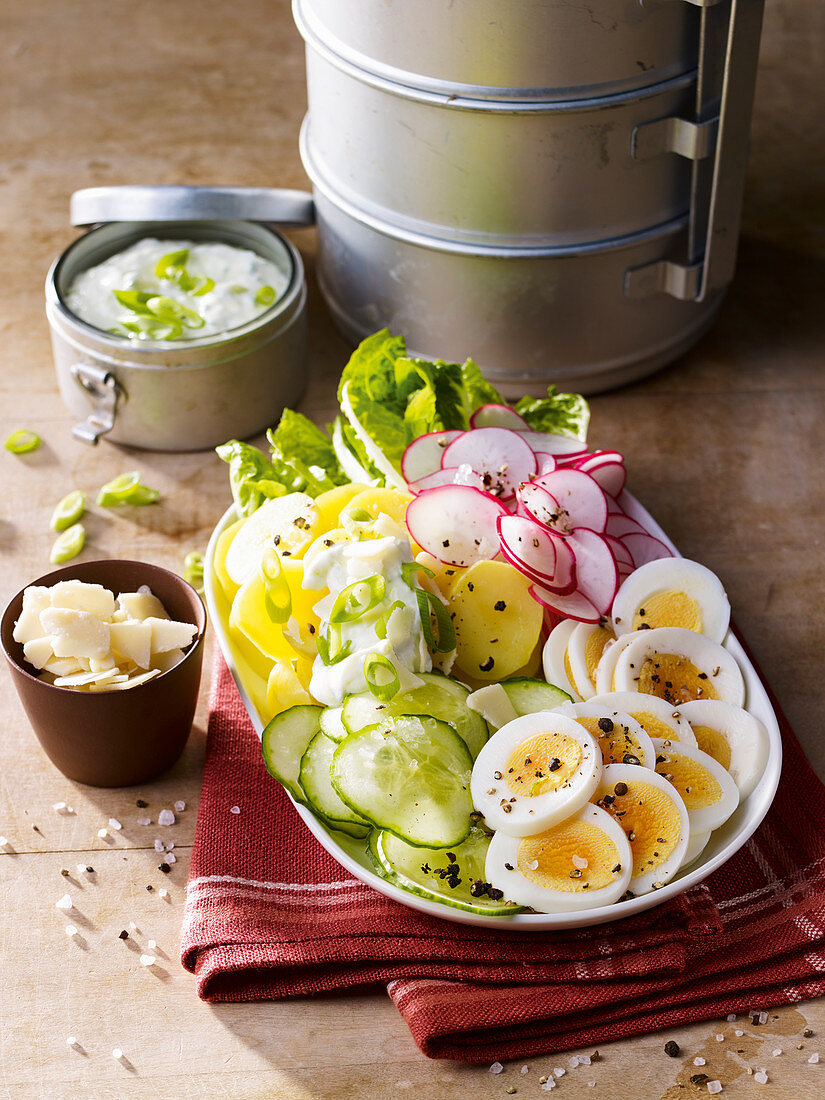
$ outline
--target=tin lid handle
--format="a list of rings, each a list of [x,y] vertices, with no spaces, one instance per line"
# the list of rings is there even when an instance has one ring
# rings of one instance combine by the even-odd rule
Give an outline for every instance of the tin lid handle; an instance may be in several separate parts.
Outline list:
[[[730,283],[735,269],[749,143],[750,121],[754,96],[764,0],[730,0],[730,11],[715,0],[687,0],[701,7],[701,17],[697,104],[697,124],[704,124],[718,111],[718,130],[714,157],[694,162],[693,173],[687,263],[662,260],[626,272],[625,292],[628,297],[643,297],[662,291],[682,300],[701,302]]]
[[[87,187],[71,195],[70,216],[72,225],[86,227],[107,222],[241,220],[265,223],[282,227],[298,227],[312,225],[315,220],[314,202],[310,193],[297,190],[265,188],[192,186],[168,185],[148,186]]]

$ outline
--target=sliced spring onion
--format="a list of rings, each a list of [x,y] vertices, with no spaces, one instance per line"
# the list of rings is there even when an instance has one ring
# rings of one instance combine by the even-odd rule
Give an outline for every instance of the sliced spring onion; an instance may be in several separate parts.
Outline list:
[[[316,642],[319,656],[324,664],[328,666],[334,665],[348,656],[352,650],[353,646],[352,640],[348,640],[343,644],[340,625],[330,624],[328,628],[328,638],[319,633]]]
[[[264,584],[264,599],[267,615],[273,623],[282,624],[287,623],[292,613],[292,600],[290,588],[284,575],[279,555],[273,547],[268,547],[263,554],[260,569]]]
[[[396,669],[392,662],[386,656],[376,653],[371,653],[364,660],[364,675],[367,687],[371,694],[378,700],[385,703],[390,701],[400,690],[400,680]]]
[[[178,272],[184,268],[189,255],[189,249],[183,249],[170,252],[162,256],[158,261],[155,267],[154,272],[155,276],[160,279],[176,280]]]
[[[149,315],[153,312],[148,307],[148,303],[155,295],[151,293],[132,290],[115,290],[112,292],[119,303],[132,312],[143,315]]]
[[[108,507],[120,504],[145,505],[157,502],[160,496],[159,491],[142,485],[140,481],[140,474],[136,471],[133,471],[120,475],[103,486],[98,493],[97,502],[100,506]]]
[[[378,638],[384,641],[387,637],[389,621],[393,613],[397,610],[402,609],[406,606],[403,601],[397,600],[379,617],[375,624],[375,631]]]
[[[49,560],[53,564],[62,564],[72,559],[80,553],[85,543],[85,529],[81,523],[75,523],[60,534],[53,544]]]
[[[85,510],[85,494],[79,490],[74,490],[62,498],[55,507],[50,522],[51,528],[56,531],[62,531],[79,521]]]
[[[17,429],[9,435],[5,441],[5,448],[11,452],[18,455],[32,452],[40,447],[42,440],[38,434],[29,429]]]
[[[184,561],[184,578],[199,594],[203,594],[204,568],[204,558],[202,553],[193,551],[187,554]]]
[[[269,306],[275,302],[276,298],[276,293],[274,289],[271,285],[263,285],[257,292],[255,296],[255,303],[259,305]]]
[[[455,649],[456,643],[455,628],[444,605],[439,598],[432,593],[419,588],[414,588],[415,593],[426,643],[434,652],[448,653]],[[433,636],[431,620],[431,613],[435,617],[438,635],[437,641]]]
[[[402,579],[411,589],[415,587],[414,583],[416,575],[420,572],[422,572],[429,577],[433,577],[435,575],[433,570],[426,566],[414,561],[412,562],[402,562],[401,569]]]
[[[361,619],[381,603],[384,598],[386,590],[386,581],[382,575],[375,574],[354,582],[346,587],[340,592],[333,605],[329,617],[330,623],[350,623]]]
[[[186,289],[194,296],[202,296],[212,291],[215,286],[214,280],[206,276],[187,276],[192,285]]]
[[[205,321],[202,316],[173,298],[164,296],[154,296],[146,303],[149,309],[159,320],[167,323],[172,322],[178,322],[189,328],[199,328],[205,326]]]

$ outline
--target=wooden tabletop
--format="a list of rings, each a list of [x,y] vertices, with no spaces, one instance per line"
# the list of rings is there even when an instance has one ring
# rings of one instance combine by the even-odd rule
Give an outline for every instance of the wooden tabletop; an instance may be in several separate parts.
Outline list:
[[[136,466],[162,494],[162,504],[125,517],[91,508],[86,556],[135,557],[180,570],[186,552],[202,548],[229,499],[226,469],[212,454],[157,454],[76,443],[56,386],[43,307],[43,280],[53,258],[72,240],[67,198],[77,187],[124,183],[207,183],[307,187],[296,149],[305,102],[303,50],[285,0],[216,1],[6,0],[2,14],[0,237],[0,437],[23,425],[40,432],[45,445],[24,459],[0,450],[0,603],[48,567],[50,509],[72,487],[93,491],[112,476]],[[171,772],[139,789],[100,790],[68,782],[42,754],[5,673],[0,678],[0,829],[15,851],[0,858],[0,1095],[11,1097],[285,1098],[503,1096],[514,1085],[521,1095],[540,1095],[538,1080],[559,1058],[537,1058],[493,1078],[486,1069],[430,1061],[420,1054],[389,998],[380,994],[247,1005],[204,1005],[177,957],[183,898],[200,790],[208,684],[204,682],[194,731],[182,759]],[[823,326],[825,169],[820,77],[825,31],[822,6],[807,0],[768,0],[737,281],[711,334],[683,360],[642,383],[593,399],[592,444],[624,452],[633,488],[686,555],[705,562],[722,576],[741,627],[820,775],[825,774],[825,740],[821,736],[825,510]],[[825,1004],[812,1001],[777,1010],[748,1041],[747,1058],[717,1048],[715,1021],[607,1046],[594,1070],[561,1080],[558,1096],[683,1097],[686,1065],[702,1050],[732,1098],[758,1091],[745,1066],[766,1064],[771,1079],[764,1095],[785,1099],[825,1095],[825,1069],[806,1062],[821,1040],[825,1063]],[[309,263],[312,377],[303,410],[321,417],[330,411],[334,381],[350,350],[331,325],[313,282],[314,236],[308,231],[292,235]],[[168,877],[158,873],[153,829],[135,824],[142,812],[153,817],[178,799],[187,803],[172,830],[177,861]],[[677,1038],[686,1056],[674,1061],[662,1053],[666,1039]],[[160,965],[149,970],[138,963],[151,938]],[[69,919],[54,903],[68,891],[75,903]],[[112,817],[123,823],[103,841],[96,834]],[[68,919],[80,930],[73,940],[63,933]],[[78,863],[94,866],[94,876],[75,872]],[[60,801],[72,806],[69,816],[51,808]]]

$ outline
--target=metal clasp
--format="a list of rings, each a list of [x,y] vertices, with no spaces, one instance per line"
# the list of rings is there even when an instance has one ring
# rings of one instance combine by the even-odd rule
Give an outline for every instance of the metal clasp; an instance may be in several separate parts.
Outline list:
[[[672,152],[691,160],[701,160],[711,155],[715,152],[719,121],[718,116],[701,123],[697,123],[674,116],[670,116],[636,126],[633,131],[631,142],[631,149],[633,157],[638,160],[646,160],[668,152]]]
[[[70,372],[77,382],[85,389],[92,399],[93,407],[86,420],[73,426],[72,433],[75,438],[90,445],[96,445],[100,437],[113,429],[115,421],[118,400],[122,391],[115,377],[111,372],[92,364],[81,363],[71,366]]]

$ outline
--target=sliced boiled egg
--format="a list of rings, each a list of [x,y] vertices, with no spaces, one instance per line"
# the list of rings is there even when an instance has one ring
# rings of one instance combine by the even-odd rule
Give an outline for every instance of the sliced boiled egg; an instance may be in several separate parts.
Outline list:
[[[506,898],[542,912],[567,912],[601,907],[617,901],[627,890],[632,868],[632,852],[625,833],[614,818],[599,807],[588,803],[564,820],[531,836],[520,838],[496,832],[490,842],[486,858],[485,875],[490,883],[503,891]]]
[[[631,573],[620,586],[613,603],[613,624],[617,635],[648,628],[677,627],[694,631],[721,643],[727,632],[730,619],[730,607],[724,587],[718,577],[703,565],[687,559],[668,557],[648,562]]]
[[[628,645],[636,638],[636,634],[624,635],[605,646],[596,669],[596,694],[600,695],[614,691],[614,676],[616,665],[621,654]]]
[[[559,713],[570,715],[596,739],[602,752],[603,764],[623,763],[653,768],[655,763],[655,753],[651,739],[637,720],[621,710],[588,700],[579,704],[565,703],[558,708]]]
[[[518,717],[498,730],[483,747],[474,764],[471,782],[471,792],[475,808],[483,814],[488,827],[519,837],[541,832],[572,814],[588,801],[598,784],[602,769],[601,750],[595,738],[573,719],[552,710]]]
[[[596,693],[596,670],[606,647],[616,640],[612,630],[599,624],[578,623],[570,634],[567,644],[565,666],[571,680],[582,699],[588,699]]]
[[[578,624],[572,620],[564,619],[551,632],[544,647],[542,654],[542,661],[543,669],[547,682],[564,690],[575,700],[581,700],[581,696],[574,685],[567,655],[567,648],[570,637]]]
[[[712,831],[708,830],[703,831],[693,830],[690,835],[688,846],[682,861],[681,868],[687,868],[696,861],[703,852],[707,845],[710,839]]]
[[[718,828],[734,813],[740,801],[738,789],[730,774],[711,756],[700,749],[664,740],[653,739],[656,752],[656,771],[672,784],[684,802],[689,816],[691,830],[701,832]]]
[[[630,634],[633,639],[623,650],[616,661],[613,682],[616,691],[637,691],[662,698],[676,706],[698,698],[722,699],[737,706],[743,706],[745,694],[744,680],[736,660],[722,645],[693,631],[673,626]]]
[[[643,728],[650,738],[666,738],[691,745],[696,745],[696,739],[688,721],[682,719],[679,710],[665,700],[652,695],[635,692],[613,692],[595,696],[589,702],[622,711],[634,718]]]
[[[627,836],[632,853],[633,864],[629,888],[636,895],[660,888],[677,873],[684,859],[690,837],[690,821],[684,802],[671,784],[651,769],[622,764],[611,764],[604,769],[597,795],[597,803],[616,819]]]
[[[743,709],[718,700],[695,700],[679,707],[681,715],[691,725],[699,748],[711,756],[728,771],[739,789],[740,799],[744,799],[753,791],[764,771],[768,759],[769,747],[767,731],[761,721]]]

